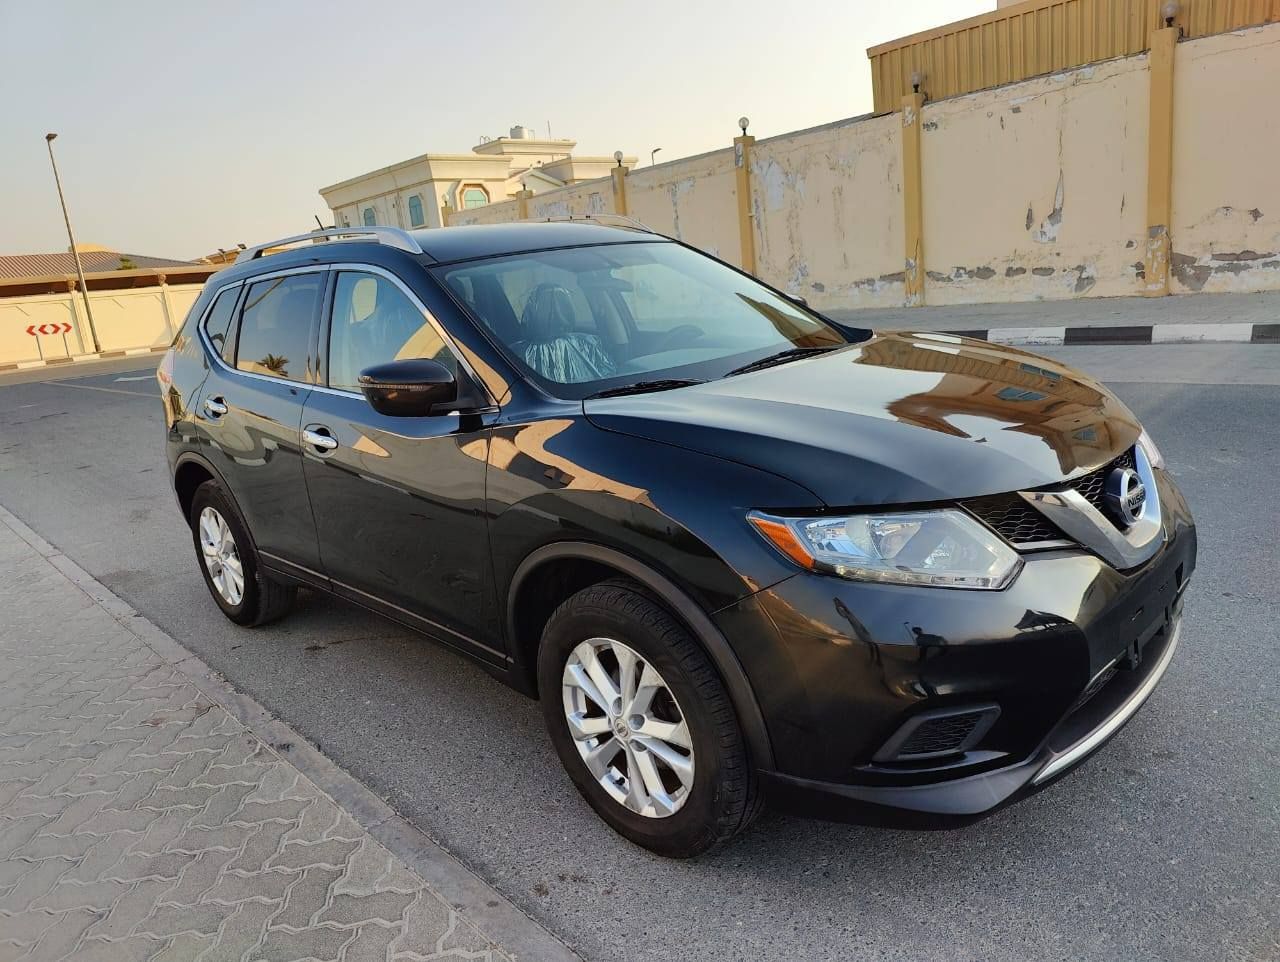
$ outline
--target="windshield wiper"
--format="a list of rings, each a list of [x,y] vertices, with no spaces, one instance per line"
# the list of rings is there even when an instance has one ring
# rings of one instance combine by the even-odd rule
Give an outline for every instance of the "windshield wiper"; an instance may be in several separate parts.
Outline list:
[[[836,349],[837,345],[826,347],[800,347],[788,349],[756,360],[727,372],[723,377],[728,377],[769,367],[802,357],[824,353]]]
[[[602,398],[658,391],[690,386],[705,383],[704,381],[689,379],[656,379],[652,380],[644,380],[621,386],[603,390],[587,396],[587,399]]]

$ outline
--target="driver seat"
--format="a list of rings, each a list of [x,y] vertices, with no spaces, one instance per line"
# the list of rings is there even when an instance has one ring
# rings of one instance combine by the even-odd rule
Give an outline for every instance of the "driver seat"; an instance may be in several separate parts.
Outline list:
[[[521,323],[525,336],[522,352],[523,359],[534,372],[547,379],[561,383],[577,383],[612,377],[618,368],[597,335],[573,331],[575,315],[571,293],[563,286],[552,283],[541,283],[532,292],[522,312]]]

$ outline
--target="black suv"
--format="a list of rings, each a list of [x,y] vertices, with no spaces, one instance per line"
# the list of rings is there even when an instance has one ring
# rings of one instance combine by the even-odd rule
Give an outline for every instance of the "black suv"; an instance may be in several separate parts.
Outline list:
[[[573,782],[598,813],[622,835],[663,855],[691,856],[747,826],[763,800],[837,817],[961,823],[1045,784],[1110,738],[1139,708],[1164,674],[1179,639],[1181,600],[1197,559],[1194,523],[1155,446],[1128,409],[1098,383],[1046,358],[958,336],[850,329],[683,243],[641,230],[581,221],[408,231],[380,228],[321,232],[249,250],[209,281],[160,368],[173,482],[213,599],[236,624],[259,625],[284,615],[300,586],[323,589],[426,633],[542,703],[550,736]]]

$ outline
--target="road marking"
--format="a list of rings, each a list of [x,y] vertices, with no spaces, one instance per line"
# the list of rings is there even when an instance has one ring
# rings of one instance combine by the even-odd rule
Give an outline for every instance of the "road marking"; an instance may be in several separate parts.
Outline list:
[[[115,382],[128,382],[152,380],[155,376],[154,374],[146,374],[138,376],[128,376],[114,378]]]
[[[113,393],[138,398],[149,399],[153,399],[155,395],[148,393],[136,392],[117,389],[69,383],[68,381],[42,381],[37,383],[45,384],[49,386],[68,387],[87,390],[99,391],[107,393]]]

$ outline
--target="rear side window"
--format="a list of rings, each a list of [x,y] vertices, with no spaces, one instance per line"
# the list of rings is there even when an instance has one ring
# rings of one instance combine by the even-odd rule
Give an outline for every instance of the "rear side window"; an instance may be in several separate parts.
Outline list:
[[[204,322],[205,333],[215,351],[225,358],[231,355],[227,347],[227,336],[230,329],[234,310],[239,291],[239,287],[233,287],[220,292]]]
[[[325,273],[309,273],[275,278],[251,284],[248,288],[241,316],[236,354],[236,368],[244,372],[305,382],[312,382],[313,366],[309,356],[312,328],[325,277]]]

